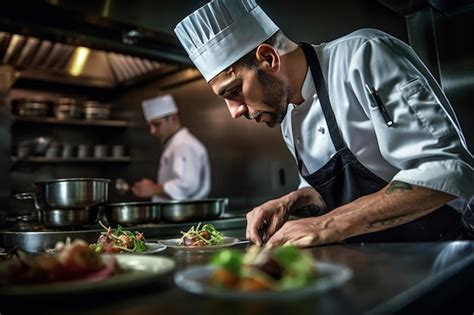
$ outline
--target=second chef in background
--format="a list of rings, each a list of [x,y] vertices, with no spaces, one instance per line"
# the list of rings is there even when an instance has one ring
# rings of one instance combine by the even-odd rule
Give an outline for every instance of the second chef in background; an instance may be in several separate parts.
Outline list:
[[[163,147],[156,181],[145,178],[134,184],[132,190],[135,196],[144,198],[151,197],[154,202],[173,200],[198,199],[206,198],[209,194],[211,186],[210,165],[207,151],[203,144],[182,125],[175,102],[171,95],[165,95],[143,101],[142,105],[145,118],[149,125],[151,134],[158,138]]]

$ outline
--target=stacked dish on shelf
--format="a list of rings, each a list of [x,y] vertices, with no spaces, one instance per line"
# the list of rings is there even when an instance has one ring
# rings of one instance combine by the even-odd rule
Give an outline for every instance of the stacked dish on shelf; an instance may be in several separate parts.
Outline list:
[[[51,106],[53,102],[51,100],[40,98],[20,98],[18,99],[14,99],[11,104],[11,110],[13,114],[24,117],[46,117],[50,115],[51,111]]]
[[[57,105],[56,103],[54,114],[55,112],[55,117],[60,120],[77,119],[81,118],[83,113],[82,109],[78,104],[77,100],[73,98],[59,98]]]
[[[96,101],[87,101],[83,103],[84,114],[84,118],[87,120],[105,120],[109,119],[110,115],[110,105]]]
[[[17,158],[24,159],[32,157],[44,157],[50,159],[73,159],[77,158],[82,159],[120,159],[126,157],[126,146],[122,144],[117,144],[113,145],[107,144],[82,144],[60,143],[55,141],[51,138],[47,137],[37,137],[30,140],[24,140],[17,142],[13,150],[15,153]]]
[[[69,97],[61,97],[56,101],[40,98],[20,98],[12,100],[11,105],[11,110],[13,114],[22,117],[53,117],[59,120],[73,120],[77,119],[94,120],[110,120],[111,108],[110,104],[105,103],[94,100],[80,101],[78,99]]]

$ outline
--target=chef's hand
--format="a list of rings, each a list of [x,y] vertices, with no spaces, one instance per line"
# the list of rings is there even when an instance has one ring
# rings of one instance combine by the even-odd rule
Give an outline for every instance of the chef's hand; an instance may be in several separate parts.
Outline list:
[[[133,192],[135,196],[143,198],[151,197],[156,194],[156,193],[158,189],[158,185],[153,181],[145,178],[135,183],[132,188],[132,192]]]
[[[288,245],[293,245],[299,247],[307,247],[338,242],[342,241],[344,239],[337,229],[334,219],[323,215],[324,216],[300,219],[286,222],[267,242],[266,247],[272,248],[277,246]]]
[[[246,238],[260,247],[266,240],[261,238],[270,238],[285,222],[289,216],[289,210],[287,206],[278,199],[267,202],[251,210],[246,216],[247,221]]]

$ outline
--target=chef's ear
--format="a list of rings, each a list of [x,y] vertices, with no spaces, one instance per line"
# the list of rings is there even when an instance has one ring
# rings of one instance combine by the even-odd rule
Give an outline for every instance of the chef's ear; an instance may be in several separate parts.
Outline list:
[[[280,68],[280,57],[276,50],[273,46],[266,44],[262,44],[257,47],[256,53],[256,57],[257,65],[260,65],[265,68],[268,68],[274,71],[278,71]]]

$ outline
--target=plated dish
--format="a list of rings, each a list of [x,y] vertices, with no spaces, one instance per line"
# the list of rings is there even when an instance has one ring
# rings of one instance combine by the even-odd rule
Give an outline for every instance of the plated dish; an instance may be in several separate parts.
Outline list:
[[[181,243],[181,238],[176,238],[163,240],[159,240],[158,243],[167,247],[187,251],[215,251],[215,250],[235,245],[239,242],[239,238],[229,237],[224,236],[221,243],[213,245],[197,246],[186,246]]]
[[[200,222],[196,227],[192,226],[189,230],[185,232],[181,231],[182,236],[178,238],[169,239],[157,241],[161,244],[167,247],[189,251],[214,251],[218,249],[234,245],[238,243],[239,239],[230,237],[226,237],[211,224],[205,224],[201,226]]]
[[[211,224],[205,224],[201,226],[201,222],[195,227],[193,226],[186,232],[181,231],[182,236],[179,241],[179,245],[187,246],[192,247],[197,247],[210,246],[217,245],[223,242],[224,238],[221,232],[215,229],[215,227]]]
[[[344,266],[328,262],[323,262],[315,262],[314,266],[319,270],[320,278],[316,281],[306,287],[300,289],[282,292],[278,291],[266,291],[254,292],[246,291],[224,290],[213,285],[208,281],[217,268],[215,266],[205,265],[190,267],[176,273],[174,279],[177,286],[186,291],[195,294],[206,296],[211,296],[226,299],[251,299],[271,299],[289,299],[302,298],[309,295],[318,295],[330,290],[341,286],[349,280],[352,276],[351,270]]]
[[[215,253],[209,265],[194,266],[179,272],[174,276],[177,286],[191,293],[234,299],[266,299],[299,298],[310,294],[315,295],[341,285],[351,278],[352,272],[343,266],[326,262],[315,261],[309,253],[292,246],[285,246],[272,249],[262,248],[254,245],[250,247],[246,253],[230,249],[226,249]]]
[[[119,225],[114,229],[105,226],[99,220],[99,224],[103,227],[105,231],[101,233],[96,243],[88,245],[94,250],[99,253],[105,253],[109,254],[126,252],[129,253],[137,253],[150,251],[148,247],[143,234],[137,231],[132,232],[132,231],[125,230]]]
[[[121,252],[116,254],[124,254],[143,255],[147,255],[157,253],[165,250],[166,246],[162,244],[156,243],[146,242],[145,245],[147,246],[147,250],[139,252]],[[58,249],[54,248],[50,248],[52,249],[46,249],[45,252],[47,253],[54,254],[58,252]]]
[[[38,282],[26,284],[14,283],[0,283],[0,297],[24,297],[35,296],[55,299],[58,295],[91,294],[101,292],[110,292],[118,290],[129,290],[160,281],[164,275],[174,269],[175,265],[174,261],[169,258],[158,256],[128,255],[100,255],[101,259],[108,265],[110,261],[114,261],[120,272],[108,275],[107,277],[83,278],[57,282]],[[9,272],[8,267],[6,263],[0,263],[0,275]]]

